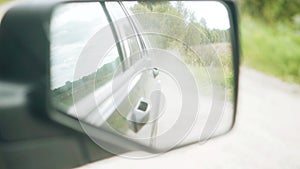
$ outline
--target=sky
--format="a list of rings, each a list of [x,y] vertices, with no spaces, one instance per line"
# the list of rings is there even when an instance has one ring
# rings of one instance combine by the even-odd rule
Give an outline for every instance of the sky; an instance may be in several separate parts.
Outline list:
[[[190,9],[189,10],[194,12],[197,19],[199,21],[202,17],[206,19],[207,25],[207,27],[213,29],[213,28],[218,29],[226,29],[230,28],[229,17],[226,7],[221,3],[219,2],[210,1],[212,2],[206,1],[201,1],[203,2],[197,1],[185,1],[187,2],[183,2],[186,8]]]

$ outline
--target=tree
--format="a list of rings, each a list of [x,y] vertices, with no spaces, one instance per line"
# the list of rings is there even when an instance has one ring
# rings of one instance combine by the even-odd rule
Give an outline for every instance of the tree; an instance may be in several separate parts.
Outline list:
[[[131,9],[135,14],[140,13],[147,13],[138,19],[140,23],[146,32],[156,30],[158,34],[148,37],[150,41],[152,46],[158,47],[162,49],[169,49],[176,50],[181,53],[184,57],[185,61],[190,64],[201,64],[201,59],[190,49],[195,47],[199,50],[199,46],[204,46],[200,49],[207,50],[205,47],[210,43],[229,42],[229,30],[220,30],[214,29],[212,30],[207,27],[207,23],[204,17],[199,20],[197,20],[194,13],[189,11],[185,7],[183,2],[177,2],[172,4],[169,2],[163,2],[158,3],[152,2],[145,3],[141,2],[134,5]],[[154,12],[150,15],[147,15],[148,12]],[[207,55],[208,58],[211,58],[210,55]]]
[[[292,21],[292,18],[296,15],[300,13],[300,1],[298,0],[271,0],[273,1],[267,0],[241,0],[241,10],[244,11],[254,17],[259,18],[267,22],[284,21]]]

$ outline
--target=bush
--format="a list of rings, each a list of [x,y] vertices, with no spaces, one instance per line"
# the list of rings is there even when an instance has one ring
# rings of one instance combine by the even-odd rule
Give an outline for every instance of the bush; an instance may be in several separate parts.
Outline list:
[[[273,24],[271,28],[268,24],[248,16],[243,16],[241,25],[243,58],[246,65],[268,74],[273,75],[282,79],[289,82],[294,82],[300,84],[300,42],[300,37],[295,36],[295,32],[290,28],[281,23]]]

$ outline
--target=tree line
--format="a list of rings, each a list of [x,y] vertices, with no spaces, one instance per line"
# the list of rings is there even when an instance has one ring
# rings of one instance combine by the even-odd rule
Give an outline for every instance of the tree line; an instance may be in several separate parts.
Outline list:
[[[279,21],[284,21],[293,22],[294,18],[298,15],[300,14],[300,1],[298,0],[240,0],[239,2],[241,11],[247,13],[252,16],[256,18],[259,18],[266,22],[273,23]]]
[[[159,2],[141,1],[131,8],[131,11],[136,14],[149,12],[158,13],[163,15],[165,14],[169,15],[169,17],[155,17],[143,18],[140,22],[145,21],[148,27],[159,27],[160,31],[167,35],[172,35],[179,39],[184,41],[187,46],[193,46],[203,44],[215,43],[222,42],[230,42],[230,37],[229,30],[211,29],[207,27],[207,21],[203,18],[196,18],[194,13],[190,11],[185,7],[183,2],[178,2],[171,4],[171,2]],[[169,46],[175,44],[170,40],[166,40],[165,42],[161,42],[163,47],[168,48]],[[148,24],[150,21],[152,24]]]

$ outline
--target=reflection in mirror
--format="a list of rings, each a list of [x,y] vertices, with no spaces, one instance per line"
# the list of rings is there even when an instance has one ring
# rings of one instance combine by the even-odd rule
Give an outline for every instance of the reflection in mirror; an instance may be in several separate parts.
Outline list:
[[[53,13],[51,24],[51,91],[53,105],[59,111],[80,120],[81,124],[88,124],[98,128],[132,140],[138,143],[164,151],[193,142],[204,141],[210,138],[224,133],[230,130],[234,121],[234,78],[230,18],[226,7],[222,3],[213,1],[177,1],[167,2],[152,1],[133,2],[96,2],[70,3],[59,5]],[[101,146],[113,153],[119,153],[112,148],[96,141]],[[86,128],[86,134],[93,136]]]

